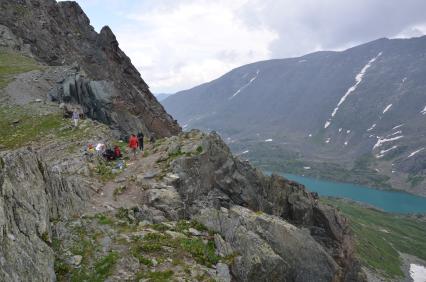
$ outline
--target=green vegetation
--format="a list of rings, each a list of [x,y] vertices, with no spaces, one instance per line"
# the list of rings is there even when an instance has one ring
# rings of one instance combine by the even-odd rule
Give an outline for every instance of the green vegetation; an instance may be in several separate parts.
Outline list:
[[[100,213],[98,214],[96,214],[95,218],[97,218],[99,223],[105,225],[109,225],[113,224],[113,220],[109,217],[104,214]]]
[[[180,246],[186,251],[192,254],[196,261],[209,267],[215,264],[219,261],[220,257],[216,255],[215,250],[215,245],[213,241],[208,241],[206,245],[201,239],[195,238],[197,239],[180,239]]]
[[[196,150],[197,153],[200,154],[203,152],[203,147],[202,146],[198,146]]]
[[[114,189],[113,194],[114,200],[117,200],[117,196],[118,196],[124,193],[127,189],[128,188],[124,185],[122,185]]]
[[[137,276],[137,281],[144,278],[151,282],[166,282],[171,281],[171,277],[173,276],[174,272],[170,270],[166,271],[162,271],[154,272],[151,271],[147,272],[140,272]]]
[[[396,278],[404,276],[401,267],[401,259],[398,252],[409,254],[417,257],[426,261],[426,223],[417,219],[411,217],[386,213],[368,208],[342,200],[330,199],[322,199],[323,202],[330,204],[341,210],[343,214],[349,218],[351,222],[351,227],[354,233],[356,241],[356,251],[362,262],[366,266],[377,271],[387,278]]]
[[[407,178],[407,182],[411,184],[410,185],[412,188],[416,186],[422,182],[424,181],[425,177],[423,176],[410,174]]]
[[[196,221],[192,220],[192,221],[181,220],[179,221],[178,221],[175,228],[177,232],[184,232],[188,230],[189,228],[193,228],[199,231],[207,231],[208,229],[202,224]]]
[[[71,120],[63,118],[62,113],[58,112],[57,107],[52,108],[50,105],[31,104],[26,106],[16,107],[8,107],[0,106],[0,147],[4,147],[8,149],[13,149],[21,147],[33,141],[38,141],[54,139],[59,140],[79,140],[92,134],[87,130],[90,126],[90,123],[82,122],[78,128],[74,129],[71,125]],[[77,147],[75,145],[71,145],[67,152],[76,151]],[[46,114],[42,112],[49,112]]]
[[[8,85],[12,80],[15,75],[22,73],[28,72],[32,70],[40,69],[41,68],[34,59],[29,58],[22,55],[18,53],[10,51],[5,51],[0,49],[0,89]]]

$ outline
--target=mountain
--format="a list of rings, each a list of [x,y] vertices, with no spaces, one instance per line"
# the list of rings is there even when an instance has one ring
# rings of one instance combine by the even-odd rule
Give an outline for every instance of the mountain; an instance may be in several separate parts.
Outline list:
[[[164,100],[171,95],[173,94],[162,93],[158,93],[160,94],[155,94],[156,97],[159,102],[163,101]]]
[[[315,193],[311,193],[302,185],[276,175],[267,176],[247,162],[233,155],[220,136],[214,133],[206,134],[199,131],[183,132],[157,101],[128,58],[121,50],[111,30],[106,26],[97,34],[90,25],[89,20],[76,2],[47,0],[1,0],[0,8],[0,281],[297,281],[366,281],[366,277],[356,253],[356,244],[348,220],[334,207],[321,201]],[[122,137],[136,131],[143,131],[146,137],[144,154],[132,155]],[[92,150],[92,146],[101,143],[111,148],[121,148],[122,158],[111,160]],[[82,116],[77,127],[70,121],[70,115],[76,108]]]
[[[412,193],[426,195],[425,183],[426,165],[426,84],[424,78],[426,74],[426,36],[418,38],[406,39],[381,39],[340,52],[318,52],[295,58],[262,61],[237,68],[215,80],[187,90],[179,92],[163,101],[166,110],[182,124],[184,129],[197,128],[219,132],[235,152],[247,158],[267,170],[274,170],[372,185],[377,187],[403,189]]]
[[[11,45],[16,50],[25,50],[40,62],[52,66],[70,66],[67,73],[57,79],[62,81],[61,86],[49,92],[49,99],[81,105],[81,111],[87,116],[111,125],[121,133],[126,135],[130,132],[144,131],[149,136],[154,135],[158,137],[170,136],[179,132],[180,128],[172,118],[168,115],[150,92],[147,85],[129,59],[120,48],[114,35],[108,26],[103,27],[99,34],[92,27],[88,18],[76,2],[68,1],[56,2],[55,0],[9,1],[0,1],[0,25],[4,26],[2,33],[7,35],[2,45]]]

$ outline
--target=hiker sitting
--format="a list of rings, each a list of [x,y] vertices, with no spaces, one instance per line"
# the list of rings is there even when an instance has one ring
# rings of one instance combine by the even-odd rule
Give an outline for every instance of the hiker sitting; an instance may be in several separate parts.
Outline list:
[[[117,159],[122,157],[122,154],[119,146],[116,145],[114,148],[114,154]]]
[[[107,161],[111,161],[116,159],[116,157],[114,151],[112,149],[108,148],[103,154],[103,156]]]

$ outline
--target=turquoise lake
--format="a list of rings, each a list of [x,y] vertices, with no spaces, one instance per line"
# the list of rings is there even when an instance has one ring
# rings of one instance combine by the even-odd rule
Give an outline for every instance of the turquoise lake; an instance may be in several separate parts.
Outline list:
[[[351,199],[371,205],[388,212],[399,213],[426,213],[426,197],[421,197],[402,192],[388,191],[379,190],[359,185],[333,182],[321,180],[295,175],[287,174],[281,174],[286,178],[300,183],[304,185],[312,192],[318,192],[319,195],[324,196],[331,196]]]

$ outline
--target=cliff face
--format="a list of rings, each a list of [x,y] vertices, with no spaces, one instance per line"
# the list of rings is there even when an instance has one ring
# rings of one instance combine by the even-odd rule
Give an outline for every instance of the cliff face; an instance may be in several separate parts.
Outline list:
[[[74,65],[75,73],[70,75],[55,91],[51,91],[50,95],[51,99],[82,105],[85,113],[89,116],[111,125],[123,132],[142,130],[148,135],[159,137],[170,136],[178,133],[180,129],[178,125],[164,110],[151,93],[147,85],[129,59],[119,47],[117,40],[109,27],[103,27],[99,34],[93,29],[88,18],[76,2],[67,1],[57,3],[53,0],[32,0],[22,1],[2,0],[0,4],[0,24],[9,28],[12,32],[36,58],[47,65],[59,66],[66,65]]]

